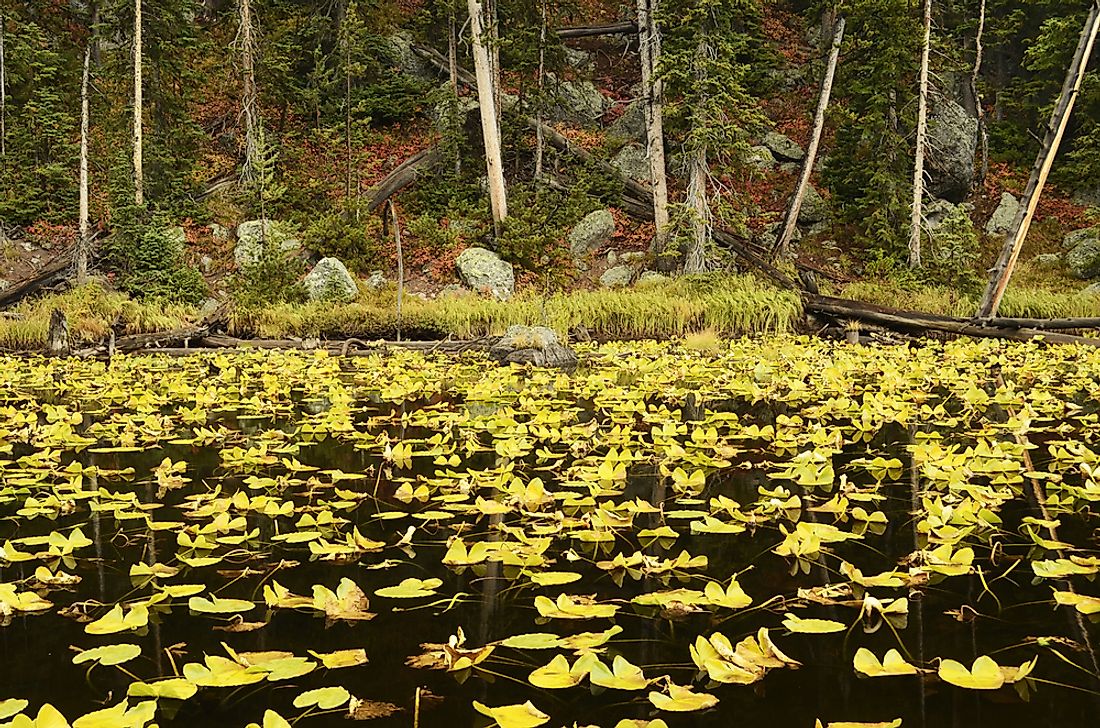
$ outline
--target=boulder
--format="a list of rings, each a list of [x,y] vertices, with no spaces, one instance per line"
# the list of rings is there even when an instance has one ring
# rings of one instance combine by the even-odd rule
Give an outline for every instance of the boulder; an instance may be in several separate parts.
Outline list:
[[[998,205],[985,226],[985,232],[990,235],[1005,235],[1011,229],[1020,208],[1020,203],[1010,192],[1004,192]]]
[[[372,271],[366,281],[366,286],[369,290],[376,291],[385,287],[388,282],[386,277],[382,271],[376,270],[377,271]]]
[[[592,54],[584,50],[567,46],[562,46],[563,55],[567,66],[576,70],[587,70],[591,68],[593,60]]]
[[[611,161],[612,166],[621,173],[632,179],[639,181],[645,181],[651,179],[650,161],[645,149],[641,145],[631,144],[619,151]]]
[[[811,225],[825,221],[829,215],[829,207],[827,202],[816,190],[812,185],[808,185],[799,212],[798,219],[798,223],[802,225]]]
[[[592,124],[599,121],[608,108],[608,100],[590,80],[561,80],[547,73],[550,88],[553,94],[553,102],[549,110],[548,117],[554,121],[569,121],[585,124]]]
[[[600,280],[601,285],[606,288],[619,288],[629,286],[633,279],[634,275],[634,270],[632,266],[623,264],[625,265],[618,265],[608,269],[601,275]]]
[[[577,363],[577,355],[568,347],[563,345],[555,332],[545,327],[531,327],[516,325],[508,328],[505,334],[489,349],[489,357],[495,361],[503,363],[530,364],[534,366],[573,369]]]
[[[212,223],[209,227],[211,235],[215,241],[220,242],[228,241],[230,237],[230,233],[227,228],[217,223]]]
[[[645,104],[641,101],[635,101],[627,106],[620,117],[612,123],[608,129],[609,136],[613,136],[623,140],[641,142],[646,140]]]
[[[805,155],[804,150],[796,143],[788,137],[776,131],[769,131],[763,138],[762,143],[777,159],[794,162],[801,162]]]
[[[640,285],[653,285],[669,280],[666,275],[656,271],[644,271],[638,279],[637,284]]]
[[[262,255],[265,239],[268,244],[283,252],[289,252],[300,248],[300,243],[287,226],[277,221],[252,220],[240,223],[237,228],[237,242],[234,249],[234,256],[238,266],[244,266],[258,261]]]
[[[746,160],[747,164],[758,169],[766,171],[776,168],[776,160],[771,151],[765,146],[761,145],[751,146]]]
[[[1092,239],[1081,243],[1065,254],[1065,263],[1070,274],[1077,278],[1084,280],[1090,279],[1100,275],[1100,240]]]
[[[1062,258],[1059,254],[1053,253],[1046,253],[1035,256],[1033,262],[1036,266],[1044,268],[1056,268],[1061,264]]]
[[[351,275],[345,265],[337,258],[328,257],[321,259],[305,277],[303,281],[310,301],[329,301],[340,302],[354,300],[358,294],[358,287],[355,280]]]
[[[514,271],[512,265],[501,259],[495,252],[479,247],[471,247],[463,251],[456,260],[456,266],[460,278],[465,285],[475,291],[487,291],[499,300],[506,301],[514,294],[515,286]]]
[[[1071,250],[1084,243],[1097,241],[1100,237],[1100,228],[1086,228],[1073,231],[1067,234],[1064,238],[1062,244],[1063,249]]]
[[[438,80],[439,76],[435,69],[422,58],[413,50],[414,40],[413,35],[406,31],[400,31],[384,39],[385,44],[397,66],[397,72],[419,81],[433,83]]]
[[[945,221],[959,214],[970,215],[975,207],[970,203],[955,203],[942,199],[935,199],[926,204],[922,209],[925,224],[925,228],[931,237],[935,238],[938,231]]]
[[[1096,283],[1092,283],[1081,291],[1081,295],[1094,296],[1100,297],[1100,282]]]
[[[613,214],[607,209],[592,212],[579,222],[569,233],[568,240],[572,254],[574,258],[582,258],[594,252],[609,241],[616,231],[616,225]]]
[[[963,201],[969,193],[974,177],[974,162],[978,141],[978,122],[963,107],[953,100],[933,94],[930,101],[927,146],[927,156],[929,181],[928,193],[955,202]]]

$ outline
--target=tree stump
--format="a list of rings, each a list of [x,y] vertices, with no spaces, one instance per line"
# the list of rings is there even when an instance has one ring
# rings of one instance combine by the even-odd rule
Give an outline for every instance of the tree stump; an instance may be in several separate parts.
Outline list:
[[[71,351],[69,331],[69,327],[66,316],[61,309],[55,308],[52,313],[47,338],[46,353],[50,356],[61,357],[70,355]]]

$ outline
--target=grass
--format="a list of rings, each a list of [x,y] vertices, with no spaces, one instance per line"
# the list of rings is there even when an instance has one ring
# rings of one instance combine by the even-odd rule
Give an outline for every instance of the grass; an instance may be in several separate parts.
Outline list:
[[[846,286],[841,293],[844,297],[884,306],[949,316],[968,318],[974,315],[979,305],[980,293],[962,292],[946,287],[923,287],[911,290],[892,284],[874,281],[860,281]],[[999,315],[1006,317],[1039,318],[1063,318],[1100,316],[1100,295],[1010,285],[1000,305]]]
[[[19,318],[0,319],[0,348],[12,350],[37,350],[45,347],[52,309],[59,308],[66,314],[70,329],[70,339],[75,347],[101,341],[107,337],[115,324],[123,335],[176,329],[197,318],[195,310],[187,307],[134,301],[121,293],[108,291],[99,282],[92,282],[66,292],[22,302],[11,311]]]
[[[751,276],[691,276],[628,289],[583,291],[555,295],[545,300],[534,296],[522,296],[505,303],[469,295],[428,300],[405,298],[402,327],[407,336],[450,336],[461,339],[500,334],[511,324],[546,325],[564,334],[581,326],[597,339],[668,338],[709,330],[720,336],[789,332],[801,318],[801,305],[796,295],[764,286]],[[263,338],[300,338],[389,337],[396,333],[397,323],[394,296],[391,291],[363,296],[353,303],[342,305],[312,303],[302,306],[283,305],[238,312],[231,322],[231,333],[237,336]]]

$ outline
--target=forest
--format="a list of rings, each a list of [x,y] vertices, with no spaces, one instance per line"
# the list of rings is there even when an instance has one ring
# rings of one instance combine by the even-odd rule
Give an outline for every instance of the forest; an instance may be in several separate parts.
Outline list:
[[[312,727],[443,728],[1093,728],[1100,713],[1100,333],[1100,81],[1095,62],[1100,0],[444,0],[0,0],[0,650],[0,728]]]

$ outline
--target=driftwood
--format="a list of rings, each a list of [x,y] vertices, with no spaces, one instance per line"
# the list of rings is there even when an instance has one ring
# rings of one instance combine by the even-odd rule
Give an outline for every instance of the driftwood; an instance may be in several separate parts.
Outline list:
[[[58,308],[52,310],[47,338],[46,352],[48,356],[61,357],[68,356],[71,351],[70,345],[69,326],[64,312]]]

